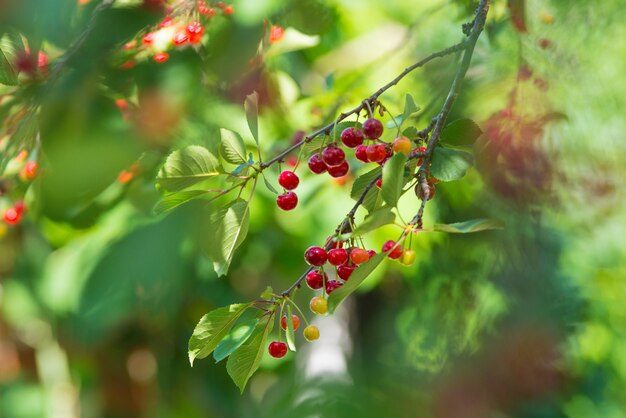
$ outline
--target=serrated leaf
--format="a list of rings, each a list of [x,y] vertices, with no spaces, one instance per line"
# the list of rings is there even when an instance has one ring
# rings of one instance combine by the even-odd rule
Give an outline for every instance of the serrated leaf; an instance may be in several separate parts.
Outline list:
[[[263,179],[266,187],[273,193],[275,194],[279,194],[279,193],[267,179],[265,176],[266,175],[263,175]]]
[[[328,299],[328,309],[331,314],[344,299],[355,291],[358,287],[380,264],[384,260],[387,255],[386,253],[378,253],[367,262],[357,267],[353,272],[349,280],[345,282],[342,286],[334,290],[330,295]]]
[[[224,160],[232,164],[237,164],[239,165],[247,163],[246,156],[246,151],[244,141],[238,133],[222,128],[220,131],[221,138],[220,153]]]
[[[17,85],[18,81],[17,74],[2,50],[0,50],[0,84],[8,85],[13,86]]]
[[[153,211],[157,214],[161,214],[171,210],[185,203],[195,199],[199,198],[208,194],[208,192],[204,190],[188,190],[171,194],[164,196],[155,206]]]
[[[497,220],[489,219],[476,219],[467,221],[449,224],[435,224],[434,229],[435,231],[451,233],[470,233],[488,230],[503,229],[503,224]]]
[[[462,178],[473,164],[473,155],[464,151],[441,147],[437,147],[434,151],[430,169],[431,175],[443,182],[456,180]]]
[[[201,146],[196,145],[192,145],[173,152],[168,157],[164,165],[159,172],[157,179],[157,183],[166,190],[171,191],[178,191],[186,188],[192,185],[218,175],[222,173],[223,171],[218,159],[207,149]]]
[[[407,159],[405,155],[401,153],[397,153],[387,161],[383,169],[383,179],[381,193],[383,199],[386,204],[392,207],[395,207],[402,193],[402,190],[405,184],[404,169]]]
[[[219,277],[226,275],[235,251],[244,240],[247,234],[249,223],[249,203],[243,199],[239,199],[210,214],[210,221],[204,237],[209,254],[213,261],[215,270]]]
[[[246,97],[244,104],[247,122],[252,135],[258,147],[259,144],[258,133],[258,94],[256,91]],[[245,162],[245,156],[244,159]]]
[[[305,34],[291,27],[289,27],[284,30],[283,36],[279,42],[272,43],[267,53],[268,57],[313,47],[319,44],[320,37],[316,35],[313,36]]]
[[[416,113],[419,112],[420,109],[416,104],[413,98],[410,94],[407,93],[405,97],[405,103],[404,110],[402,116],[403,116],[403,120],[406,120]]]
[[[267,323],[261,323],[255,328],[252,334],[245,343],[232,353],[228,359],[227,366],[227,371],[231,378],[243,394],[246,384],[250,378],[258,368],[266,348],[265,344],[268,336],[271,331],[274,321],[270,318]]]
[[[296,351],[294,328],[292,313],[292,308],[291,304],[287,301],[286,323],[287,327],[286,332],[286,338],[287,344],[290,350]]]
[[[219,362],[227,357],[244,344],[251,335],[258,324],[259,320],[258,318],[252,318],[235,325],[219,343],[213,353],[213,357],[216,362]]]
[[[470,146],[482,135],[482,131],[478,125],[471,119],[459,119],[448,124],[444,129],[441,135],[441,140],[443,144],[448,144],[454,146]]]
[[[231,328],[239,317],[250,305],[250,302],[245,304],[234,304],[224,307],[216,309],[204,315],[196,326],[189,341],[188,348],[189,361],[192,366],[195,359],[199,359],[207,357],[215,348]]]
[[[351,193],[351,199],[358,200],[367,186],[382,173],[382,167],[377,167],[372,170],[365,173],[356,178],[352,186]]]
[[[362,235],[377,229],[384,225],[391,224],[395,221],[396,216],[389,207],[383,207],[381,208],[369,213],[365,218],[363,222],[354,230],[352,235],[355,236]]]

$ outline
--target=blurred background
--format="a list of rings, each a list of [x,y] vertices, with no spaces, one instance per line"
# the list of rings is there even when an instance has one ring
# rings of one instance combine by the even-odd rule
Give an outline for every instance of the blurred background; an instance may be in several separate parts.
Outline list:
[[[223,365],[208,358],[189,366],[186,343],[200,317],[215,307],[254,300],[267,286],[285,290],[305,269],[302,252],[311,245],[321,245],[352,205],[350,185],[358,169],[339,182],[301,171],[300,204],[293,213],[277,210],[272,192],[260,184],[251,205],[251,226],[246,242],[238,249],[228,275],[219,279],[201,249],[203,205],[192,202],[158,217],[152,209],[161,196],[153,181],[168,152],[193,143],[216,148],[220,127],[238,131],[252,148],[242,100],[256,89],[261,102],[260,147],[268,158],[345,110],[351,109],[418,59],[462,40],[461,25],[472,19],[473,1],[234,0],[200,16],[206,30],[198,44],[177,48],[159,39],[145,41],[145,35],[166,27],[167,7],[175,7],[177,22],[198,19],[180,2],[116,0],[111,7],[98,9],[99,1],[0,0],[0,101],[1,131],[0,212],[24,202],[23,218],[18,224],[0,223],[0,417],[377,417],[626,417],[626,212],[624,208],[625,104],[626,9],[619,0],[595,2],[495,0],[451,120],[471,117],[485,132],[474,148],[476,164],[461,181],[438,184],[436,197],[427,205],[425,226],[489,217],[504,222],[505,229],[464,235],[422,232],[411,240],[419,258],[411,268],[387,261],[335,315],[315,320],[322,337],[279,361],[266,357],[242,396]],[[406,92],[412,94],[421,109],[414,124],[421,130],[440,109],[459,61],[452,55],[410,75],[380,99],[392,112],[401,113]],[[368,235],[366,244],[375,250],[398,233],[392,226]],[[406,219],[414,215],[418,201],[408,193],[399,206]],[[305,308],[311,294],[303,289],[296,300]],[[23,172],[30,160],[38,162],[37,174]],[[276,185],[277,166],[267,177]]]

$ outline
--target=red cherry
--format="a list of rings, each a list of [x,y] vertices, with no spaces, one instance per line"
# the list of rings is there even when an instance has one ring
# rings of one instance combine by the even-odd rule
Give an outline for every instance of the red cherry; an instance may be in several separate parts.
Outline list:
[[[234,7],[231,5],[224,7],[224,14],[228,15],[232,15],[230,14],[234,13]]]
[[[423,146],[418,147],[420,148],[416,148],[411,152],[418,152],[423,153],[425,152],[427,148]],[[417,164],[418,165],[422,165],[423,161],[423,158],[419,158]]]
[[[382,178],[380,178],[375,182],[376,188],[377,186],[380,190],[382,187]]]
[[[25,212],[26,208],[26,207],[23,201],[19,200],[20,201],[16,201],[14,205],[14,209],[18,212],[19,215],[21,215]]]
[[[369,249],[371,250],[367,250],[368,254],[370,259],[374,257],[377,254],[376,251]]]
[[[363,131],[366,137],[370,139],[379,139],[382,134],[384,129],[382,123],[378,120],[374,118],[368,118],[363,124]]]
[[[278,183],[283,187],[288,190],[293,190],[298,186],[299,182],[299,178],[294,172],[290,171],[283,171],[278,178]]]
[[[269,344],[268,350],[270,355],[275,358],[281,358],[285,356],[288,350],[287,345],[283,342],[274,341]]]
[[[403,250],[401,246],[399,245],[393,249],[387,256],[392,259],[397,259],[403,254]],[[391,250],[396,244],[396,242],[392,240],[388,240],[383,244],[382,248],[382,252],[387,252]]]
[[[370,161],[367,155],[367,146],[363,145],[360,145],[356,147],[355,152],[355,157],[359,160],[365,163],[371,162]]]
[[[344,264],[337,267],[337,273],[339,277],[345,281],[349,279],[356,267],[357,266]]]
[[[345,249],[339,248],[335,249],[333,249],[328,252],[328,262],[332,265],[337,266],[345,263],[348,259],[348,253]]]
[[[297,196],[294,192],[290,191],[285,193],[278,196],[276,200],[278,207],[283,210],[288,211],[293,209],[297,206],[298,200]]]
[[[341,140],[343,144],[350,148],[354,148],[362,144],[364,140],[364,135],[362,130],[354,127],[350,127],[343,130],[341,134]]]
[[[343,241],[337,240],[331,236],[327,238],[326,243],[326,244],[330,243],[330,249],[342,248],[343,246]]]
[[[345,176],[349,171],[349,165],[347,161],[343,161],[342,165],[336,166],[328,167],[328,172],[330,176],[336,178]]]
[[[300,322],[300,320],[298,316],[294,314],[292,314],[292,318],[293,326],[294,330],[297,330],[299,326]],[[283,330],[287,330],[287,326],[286,315],[282,315],[284,316],[281,319],[281,327]]]
[[[176,46],[180,46],[188,42],[189,40],[189,34],[182,32],[181,32],[174,34],[173,41]]]
[[[345,160],[345,154],[343,150],[335,145],[331,144],[325,148],[322,152],[322,160],[328,167],[332,167],[341,165]]]
[[[20,219],[21,219],[22,213],[15,208],[9,208],[4,212],[3,219],[6,224],[10,225],[14,225],[18,223],[19,223]]]
[[[313,290],[317,290],[323,287],[324,281],[326,281],[326,274],[322,273],[318,271],[312,271],[307,274],[306,279],[307,285]]]
[[[326,171],[328,167],[327,166],[322,159],[322,156],[319,154],[315,154],[310,157],[308,161],[308,165],[311,171],[316,174],[320,174]]]
[[[155,37],[155,33],[153,32],[148,32],[142,39],[142,43],[146,45],[152,44],[154,40]]]
[[[189,35],[189,42],[193,44],[196,44],[200,42],[202,38],[202,36],[204,32],[204,28],[201,23],[195,21],[191,23],[186,27],[187,34]]]
[[[367,251],[367,250],[360,248],[353,248],[350,253],[350,258],[353,264],[358,265],[368,261],[369,259],[369,255]]]
[[[317,246],[312,246],[307,249],[304,255],[305,260],[309,265],[314,266],[322,266],[327,260],[327,255],[326,251],[322,248]]]
[[[169,54],[165,52],[160,52],[162,53],[158,53],[153,56],[153,60],[158,63],[162,63],[168,60],[169,58]]]
[[[326,288],[325,286],[326,292],[326,293],[330,295],[334,290],[342,286],[343,284],[344,283],[334,280],[330,280],[326,282]]]
[[[369,144],[366,149],[366,153],[369,161],[374,162],[382,162],[387,156],[387,151],[385,145],[381,144]]]
[[[28,161],[25,165],[22,171],[22,172],[24,179],[29,180],[33,180],[37,175],[38,169],[38,165],[36,161]]]

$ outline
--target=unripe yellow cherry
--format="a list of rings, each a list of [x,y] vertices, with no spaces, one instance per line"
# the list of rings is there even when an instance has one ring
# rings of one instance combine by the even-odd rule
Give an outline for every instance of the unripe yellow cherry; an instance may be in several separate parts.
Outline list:
[[[407,138],[402,136],[395,139],[393,143],[393,151],[396,152],[403,153],[401,154],[407,155],[411,152],[412,146],[412,145],[411,141]]]
[[[405,265],[408,266],[412,265],[415,261],[416,257],[416,253],[414,250],[410,249],[406,249],[403,253],[401,257],[400,262]]]
[[[318,339],[320,335],[320,331],[319,331],[318,327],[314,326],[315,325],[312,325],[308,326],[304,329],[303,334],[306,340],[309,341],[313,341]]]
[[[324,315],[328,312],[327,299],[324,299],[326,298],[320,296],[316,296],[311,299],[310,304],[310,308],[313,313],[320,315]]]

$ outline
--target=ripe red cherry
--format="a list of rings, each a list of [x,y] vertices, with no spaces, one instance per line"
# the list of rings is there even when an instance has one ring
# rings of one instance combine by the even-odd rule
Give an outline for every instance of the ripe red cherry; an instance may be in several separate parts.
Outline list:
[[[334,290],[342,286],[344,284],[340,282],[335,280],[330,280],[326,282],[326,293],[330,295]]]
[[[313,290],[317,290],[322,288],[326,279],[327,275],[318,271],[312,271],[307,274],[306,279],[307,285]]]
[[[358,265],[368,261],[369,259],[369,255],[367,251],[367,250],[360,248],[353,248],[350,253],[350,258],[353,264]]]
[[[329,168],[332,167],[341,165],[345,160],[345,154],[343,150],[335,145],[331,144],[325,148],[322,152],[322,160]]]
[[[328,167],[327,166],[322,159],[322,158],[321,154],[315,154],[310,157],[308,161],[308,165],[311,171],[316,174],[320,174],[326,171]]]
[[[162,63],[167,61],[169,58],[169,54],[165,52],[160,52],[162,53],[158,53],[153,56],[153,60],[158,63]]]
[[[402,246],[398,245],[398,246],[394,248],[390,253],[389,251],[388,257],[392,259],[397,259],[402,256],[403,252]],[[383,252],[387,252],[393,248],[396,244],[396,242],[392,240],[388,240],[383,244],[382,249]]]
[[[297,175],[291,171],[283,171],[278,178],[278,183],[283,187],[288,190],[292,190],[296,188],[299,183],[299,179]]]
[[[364,135],[362,130],[354,127],[350,127],[343,130],[341,134],[341,140],[343,144],[350,148],[354,148],[362,144],[364,140]]]
[[[375,184],[380,190],[382,187],[382,178],[379,178],[375,183]]]
[[[3,219],[5,223],[9,225],[13,225],[18,224],[20,220],[23,213],[15,208],[9,208],[4,212]]]
[[[22,175],[24,179],[29,180],[33,180],[37,175],[38,169],[38,165],[36,161],[28,161],[25,165],[22,171]]]
[[[343,241],[337,240],[332,236],[329,236],[326,240],[326,244],[330,243],[330,249],[342,248],[343,246]]]
[[[274,341],[269,344],[268,350],[270,355],[275,358],[281,358],[285,356],[287,352],[288,349],[286,344],[282,342]]]
[[[336,166],[328,167],[328,172],[330,176],[336,178],[345,176],[349,171],[349,165],[347,161],[343,161],[342,165]]]
[[[155,37],[155,33],[153,32],[148,32],[142,39],[142,43],[146,45],[152,44],[154,40]]]
[[[173,40],[174,44],[177,46],[183,45],[189,41],[189,35],[185,32],[179,32],[174,35]]]
[[[333,249],[328,252],[328,262],[332,265],[337,266],[345,263],[348,259],[348,253],[345,249],[339,248],[335,249]]]
[[[370,259],[374,257],[377,254],[376,251],[369,249],[371,250],[367,250],[368,254]]]
[[[356,147],[355,152],[355,157],[359,160],[365,163],[371,162],[370,161],[367,155],[367,146],[363,145],[360,145]]]
[[[366,149],[367,158],[372,162],[380,162],[384,160],[387,156],[387,151],[385,145],[381,144],[369,144]]]
[[[426,151],[427,148],[423,146],[418,147],[420,148],[416,148],[411,152],[418,152],[422,153]],[[422,165],[423,162],[423,158],[419,158],[417,164],[418,165]]]
[[[294,314],[292,315],[293,329],[296,330],[299,328],[300,320],[298,316]],[[283,315],[281,319],[281,327],[283,330],[287,330],[287,320],[286,315]]]
[[[304,255],[305,260],[309,265],[314,266],[322,266],[327,260],[327,255],[326,251],[322,248],[317,246],[312,246],[307,249]]]
[[[368,118],[363,124],[363,131],[366,137],[370,139],[379,139],[383,132],[383,127],[382,123],[378,120],[374,118]]]
[[[337,273],[339,277],[345,281],[349,279],[356,267],[357,266],[344,264],[337,267]]]
[[[276,200],[278,207],[283,210],[288,211],[293,209],[297,206],[298,200],[297,196],[293,191],[289,191],[285,193],[278,196]]]
[[[196,44],[200,42],[202,38],[202,36],[204,32],[204,28],[201,23],[197,22],[192,22],[186,27],[186,31],[189,36],[189,42],[193,44]]]

